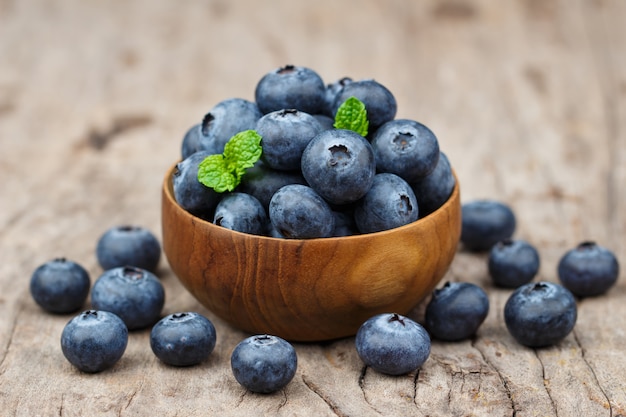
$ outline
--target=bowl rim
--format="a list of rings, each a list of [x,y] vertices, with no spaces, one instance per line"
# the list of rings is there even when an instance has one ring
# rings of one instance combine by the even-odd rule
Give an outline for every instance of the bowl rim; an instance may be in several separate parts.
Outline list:
[[[460,192],[460,185],[455,170],[451,168],[455,181],[453,189],[447,199],[441,206],[431,213],[412,222],[401,226],[376,232],[366,233],[362,233],[354,235],[344,236],[322,237],[305,239],[301,239],[274,237],[265,235],[257,235],[238,231],[218,226],[207,220],[197,216],[191,213],[178,204],[174,196],[173,187],[173,175],[180,160],[172,165],[166,172],[162,187],[164,196],[175,209],[182,212],[186,216],[193,218],[195,222],[209,228],[217,228],[221,231],[225,230],[249,239],[255,239],[272,241],[289,242],[300,245],[306,242],[327,242],[331,244],[339,242],[362,239],[370,239],[376,236],[381,236],[385,234],[390,234],[405,229],[415,227],[419,224],[426,222],[434,216],[440,215],[448,211],[447,209],[452,203]]]

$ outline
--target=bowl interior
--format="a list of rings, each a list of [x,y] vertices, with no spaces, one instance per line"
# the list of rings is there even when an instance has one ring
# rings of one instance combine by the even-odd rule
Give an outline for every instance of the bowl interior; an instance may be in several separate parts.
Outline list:
[[[385,312],[407,313],[434,289],[447,270],[455,254],[460,235],[461,213],[458,181],[449,199],[441,208],[416,222],[394,229],[375,233],[344,237],[301,240],[275,238],[245,234],[220,227],[192,215],[180,207],[174,199],[171,179],[175,165],[166,174],[162,191],[162,227],[164,252],[173,271],[181,282],[204,306],[229,323],[247,332],[272,334],[294,341],[320,341],[354,335],[362,323],[372,315]]]

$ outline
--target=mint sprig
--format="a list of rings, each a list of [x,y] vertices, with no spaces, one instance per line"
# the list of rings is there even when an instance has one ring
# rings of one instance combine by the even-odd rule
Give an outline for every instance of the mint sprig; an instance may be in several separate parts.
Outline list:
[[[359,134],[364,137],[367,136],[369,125],[365,104],[357,98],[353,96],[351,96],[341,104],[337,111],[335,118],[334,127],[337,129],[342,129],[351,130]]]
[[[223,154],[216,154],[208,156],[199,164],[198,171],[198,180],[203,184],[219,193],[226,191],[233,191],[241,181],[242,176],[245,174],[247,168],[253,167],[260,157],[262,152],[261,144],[260,143],[262,138],[255,130],[247,130],[238,133],[231,138],[226,144],[224,148]]]

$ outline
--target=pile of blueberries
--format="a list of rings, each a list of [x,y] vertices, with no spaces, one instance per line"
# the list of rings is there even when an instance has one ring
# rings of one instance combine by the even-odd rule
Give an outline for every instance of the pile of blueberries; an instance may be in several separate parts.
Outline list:
[[[237,98],[229,98],[218,103],[196,124],[187,131],[182,141],[181,162],[177,164],[173,179],[174,196],[178,204],[187,211],[210,222],[240,232],[284,238],[318,238],[376,232],[408,224],[434,211],[448,199],[456,183],[448,158],[440,150],[438,139],[428,127],[412,119],[396,119],[397,104],[394,96],[384,85],[372,79],[356,80],[344,78],[327,85],[315,71],[306,67],[287,65],[265,74],[257,83],[254,101]],[[254,129],[261,137],[262,154],[259,161],[243,177],[241,182],[232,192],[218,193],[198,182],[198,166],[207,156],[222,153],[225,145],[236,133]],[[366,138],[352,130],[334,127],[336,113],[342,104],[353,96],[365,105],[369,127]]]

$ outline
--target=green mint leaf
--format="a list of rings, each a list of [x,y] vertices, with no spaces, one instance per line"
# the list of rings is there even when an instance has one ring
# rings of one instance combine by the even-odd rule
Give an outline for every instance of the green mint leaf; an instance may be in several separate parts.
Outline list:
[[[334,127],[338,129],[345,129],[354,131],[364,137],[367,136],[369,125],[365,104],[355,97],[353,96],[349,98],[339,107],[335,117]]]
[[[238,133],[231,138],[225,146],[223,154],[211,155],[207,157],[199,164],[198,171],[198,180],[204,185],[213,189],[219,193],[226,191],[233,191],[241,181],[242,176],[245,174],[247,168],[253,167],[260,157],[262,152],[261,143],[261,137],[255,130],[246,130]]]

